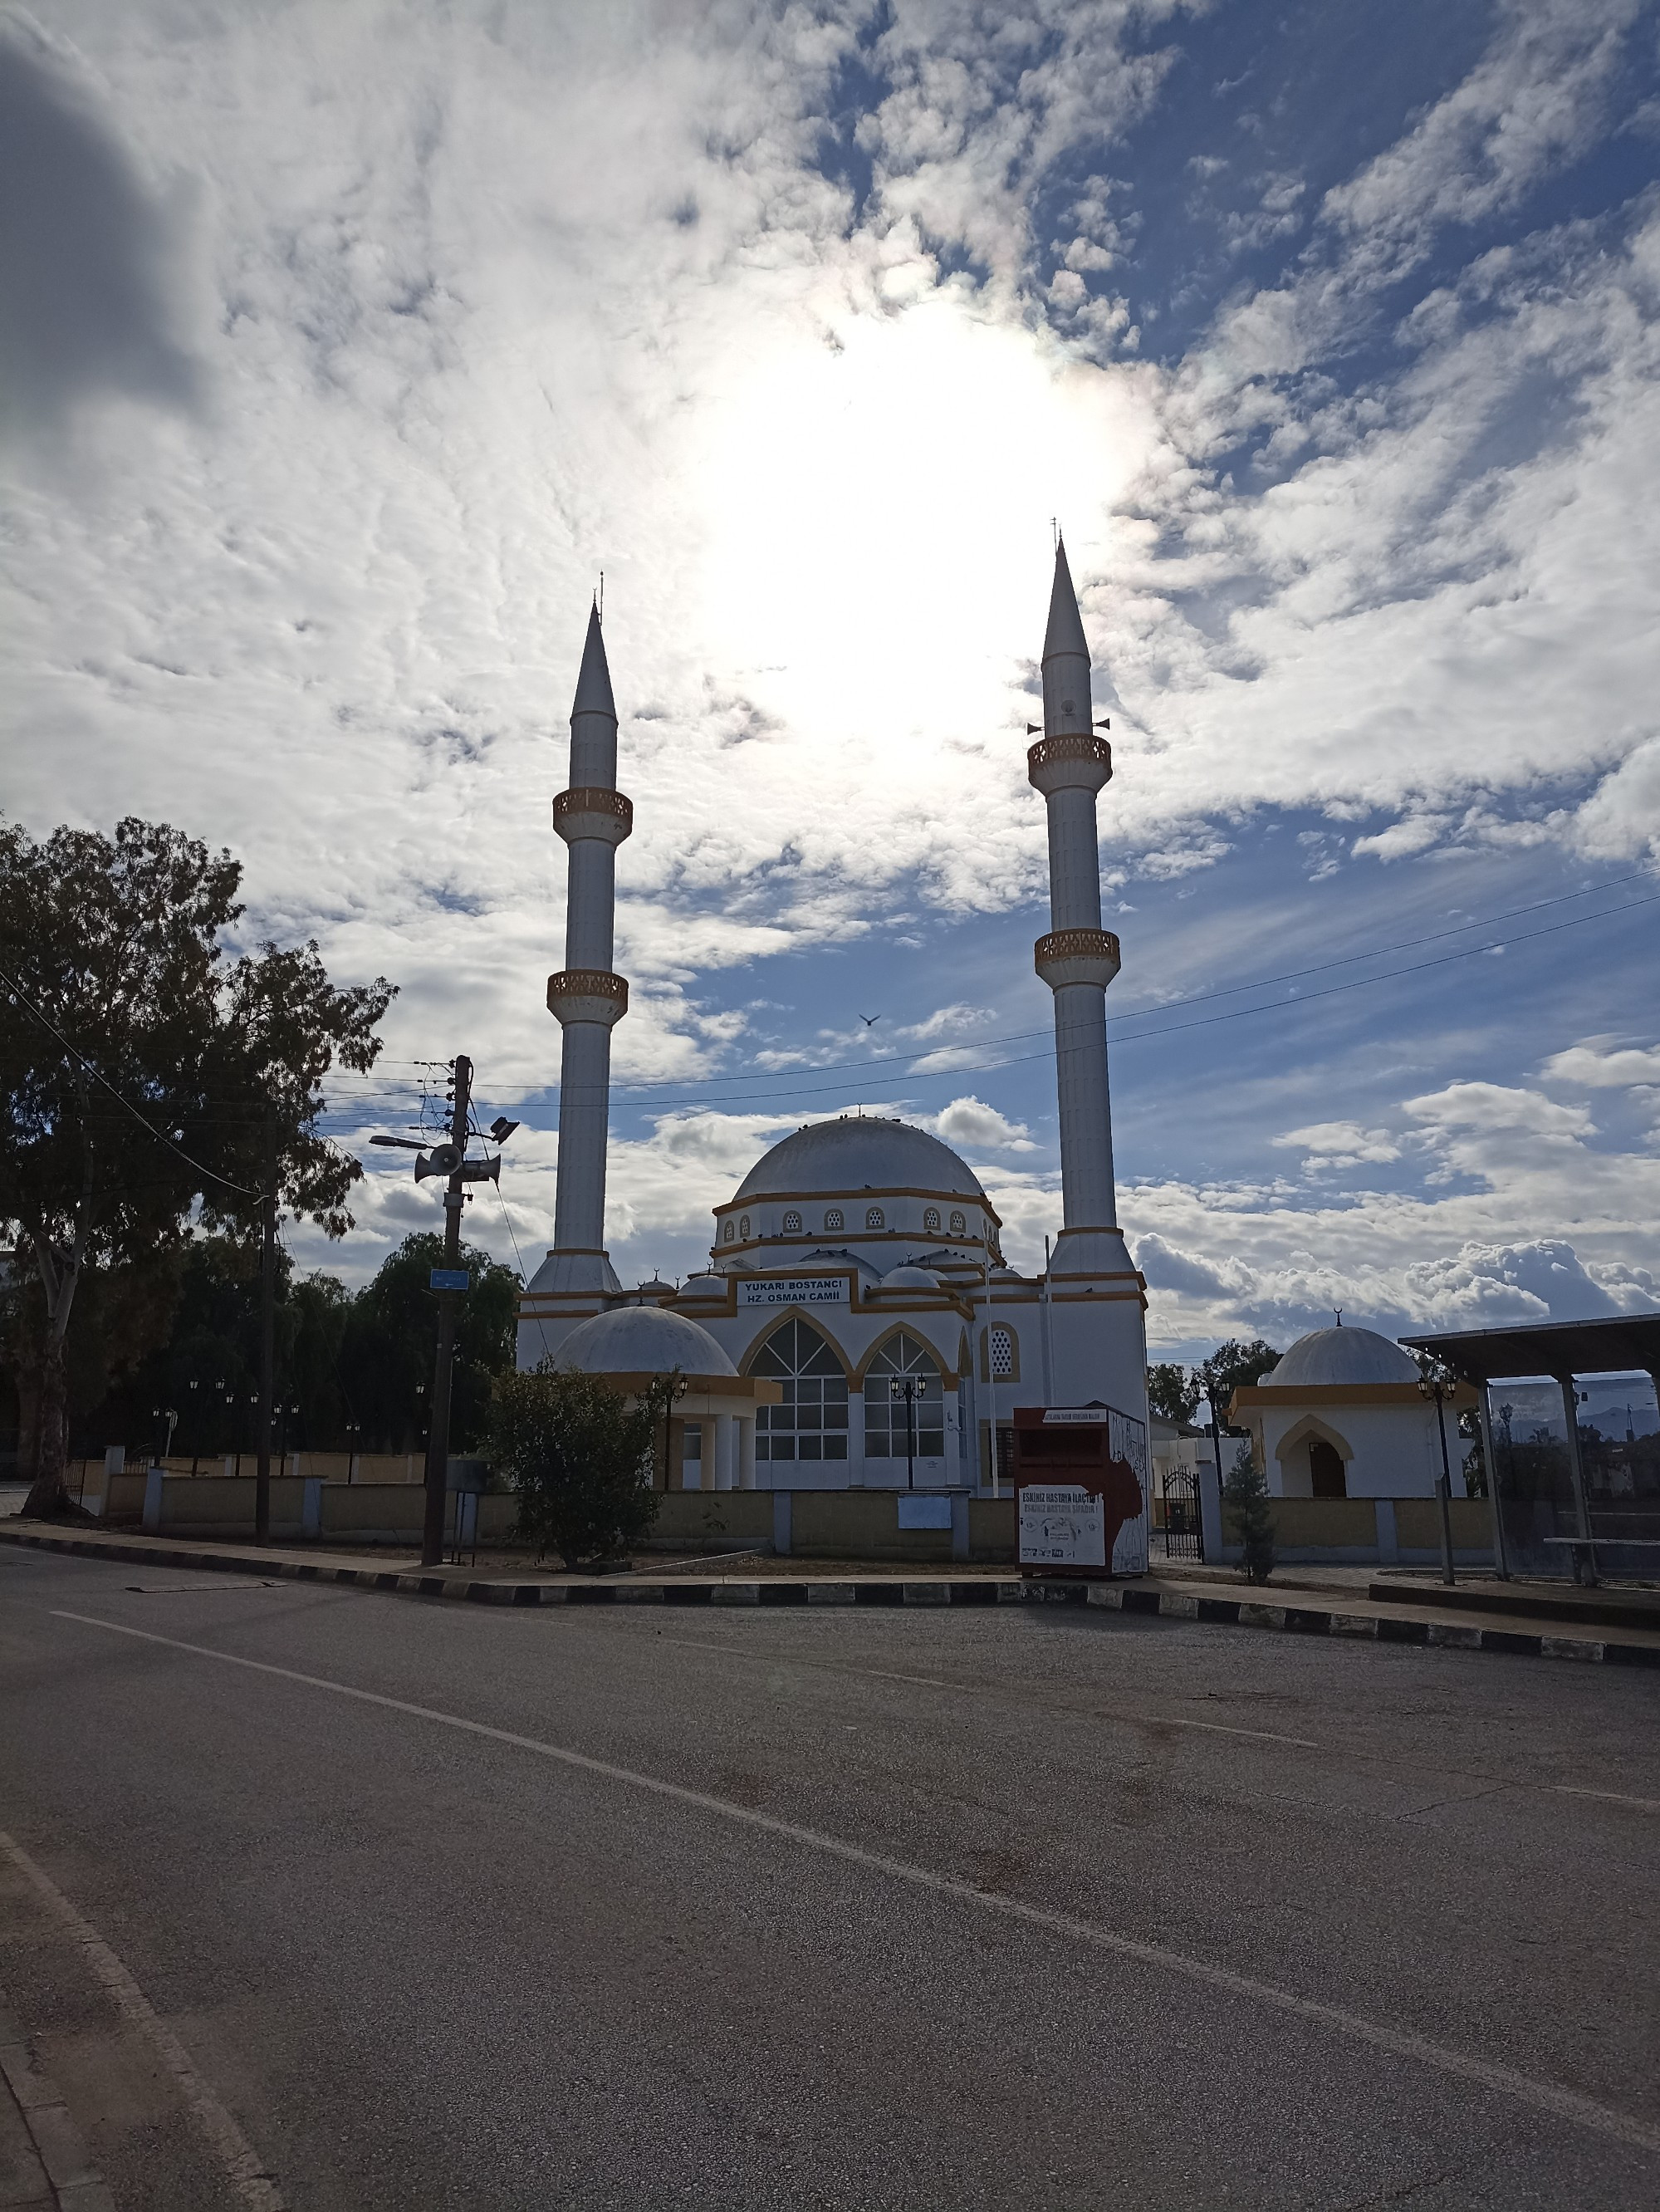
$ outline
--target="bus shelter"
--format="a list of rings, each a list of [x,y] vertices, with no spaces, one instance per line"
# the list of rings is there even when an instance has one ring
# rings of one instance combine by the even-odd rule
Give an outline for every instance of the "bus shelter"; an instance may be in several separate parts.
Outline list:
[[[1499,1575],[1566,1576],[1591,1584],[1606,1576],[1630,1578],[1660,1577],[1660,1431],[1609,1438],[1581,1421],[1582,1382],[1616,1375],[1645,1374],[1660,1405],[1660,1313],[1401,1338],[1409,1349],[1428,1353],[1477,1389],[1480,1431],[1493,1520],[1494,1565]],[[1541,1424],[1530,1437],[1518,1440],[1507,1419],[1494,1427],[1492,1386],[1547,1377],[1560,1394],[1562,1443]]]

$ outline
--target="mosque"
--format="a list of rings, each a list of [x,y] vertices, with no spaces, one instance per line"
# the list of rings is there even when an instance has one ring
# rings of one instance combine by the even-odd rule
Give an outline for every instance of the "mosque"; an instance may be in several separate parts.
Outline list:
[[[676,1370],[686,1386],[669,1429],[666,1479],[672,1488],[987,1490],[1009,1480],[1016,1407],[1113,1425],[1113,1453],[1145,1469],[1145,1289],[1117,1222],[1104,997],[1121,963],[1118,939],[1102,927],[1096,798],[1112,775],[1111,748],[1092,714],[1091,663],[1063,545],[1057,545],[1042,663],[1043,735],[1028,748],[1028,777],[1047,802],[1051,927],[1034,945],[1035,970],[1054,995],[1063,1222],[1045,1272],[1024,1275],[1004,1261],[998,1216],[969,1165],[932,1134],[896,1119],[847,1115],[807,1124],[766,1151],[715,1214],[709,1269],[677,1287],[656,1280],[625,1290],[603,1247],[611,1030],[627,1012],[627,982],[613,969],[615,854],[632,830],[632,802],[616,788],[618,723],[598,611],[591,616],[573,712],[569,787],[554,800],[554,828],[570,849],[565,964],[548,982],[548,1006],[563,1030],[554,1243],[521,1300],[517,1355],[523,1368],[548,1357],[630,1386]]]

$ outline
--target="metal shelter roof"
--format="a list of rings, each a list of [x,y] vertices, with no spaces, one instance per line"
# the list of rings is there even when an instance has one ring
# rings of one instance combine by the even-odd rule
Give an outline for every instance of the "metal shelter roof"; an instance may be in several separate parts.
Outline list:
[[[1402,1337],[1397,1340],[1408,1348],[1432,1352],[1471,1383],[1530,1375],[1584,1376],[1637,1370],[1660,1375],[1660,1312],[1572,1322],[1533,1324],[1469,1332]]]

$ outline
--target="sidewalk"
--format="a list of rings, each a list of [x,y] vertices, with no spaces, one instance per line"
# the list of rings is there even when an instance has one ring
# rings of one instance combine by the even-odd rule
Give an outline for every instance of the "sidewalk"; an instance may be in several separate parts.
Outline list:
[[[54,2084],[33,2062],[16,2021],[0,2002],[0,2207],[6,2212],[115,2212],[114,2200],[92,2163],[82,2138]]]
[[[933,1606],[1014,1603],[1081,1605],[1188,1622],[1660,1668],[1660,1629],[1634,1626],[1593,1635],[1591,1621],[1560,1624],[1519,1604],[1473,1621],[1437,1583],[1381,1598],[1369,1594],[1373,1570],[1293,1570],[1269,1587],[1253,1589],[1228,1570],[1160,1565],[1143,1578],[1099,1582],[1026,1580],[1008,1566],[736,1559],[729,1568],[702,1561],[678,1572],[666,1561],[597,1577],[530,1569],[522,1561],[422,1569],[413,1556],[172,1540],[126,1532],[67,1530],[15,1518],[0,1523],[0,1542],[151,1568],[209,1569],[251,1578],[324,1583],[391,1594],[519,1607],[570,1604]]]

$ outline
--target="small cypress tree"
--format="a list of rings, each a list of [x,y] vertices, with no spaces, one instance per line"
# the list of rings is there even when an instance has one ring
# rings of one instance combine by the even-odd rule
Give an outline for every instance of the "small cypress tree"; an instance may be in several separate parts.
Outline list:
[[[1222,1493],[1243,1550],[1240,1571],[1254,1584],[1266,1584],[1275,1564],[1273,1524],[1265,1477],[1255,1465],[1248,1446],[1242,1446]]]

